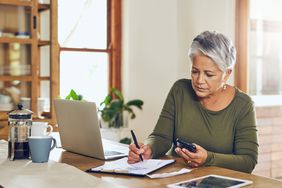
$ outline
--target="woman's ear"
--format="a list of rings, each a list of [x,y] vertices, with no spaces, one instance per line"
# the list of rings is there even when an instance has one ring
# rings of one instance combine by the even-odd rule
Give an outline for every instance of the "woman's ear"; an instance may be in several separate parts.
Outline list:
[[[227,69],[225,73],[224,80],[226,83],[228,79],[229,79],[232,72],[232,69]]]

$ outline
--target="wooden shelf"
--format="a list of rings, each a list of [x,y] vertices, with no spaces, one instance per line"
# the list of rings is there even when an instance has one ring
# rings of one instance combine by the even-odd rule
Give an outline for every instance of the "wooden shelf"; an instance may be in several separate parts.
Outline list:
[[[41,12],[46,10],[50,10],[50,5],[48,4],[43,4],[39,3],[38,6],[38,11]]]
[[[0,114],[0,121],[5,121],[6,120],[7,122],[8,118],[8,113],[7,115],[8,111],[1,111]]]
[[[50,41],[45,40],[41,40],[39,41],[38,42],[38,46],[43,46],[50,45]]]
[[[33,77],[31,76],[11,76],[1,75],[0,77],[0,81],[12,81],[16,80],[23,81],[28,81],[26,82],[31,81],[33,80]]]
[[[27,0],[0,0],[0,4],[15,6],[26,6],[30,7],[32,6],[32,2]]]
[[[45,77],[39,77],[39,80],[42,81],[47,80],[47,81],[52,79],[48,76],[43,76]]]
[[[51,94],[48,99],[50,102],[50,112],[43,112],[42,117],[33,116],[35,120],[55,122],[54,106],[52,102],[59,94],[59,68],[58,59],[59,50],[57,29],[58,15],[58,0],[52,0],[47,4],[38,2],[38,0],[0,0],[0,5],[5,11],[1,12],[0,17],[0,25],[4,33],[9,33],[10,32],[14,34],[23,30],[30,32],[29,38],[17,38],[17,36],[0,36],[0,60],[4,62],[2,67],[8,69],[8,70],[1,71],[2,75],[0,75],[1,89],[8,89],[12,86],[17,88],[20,92],[20,94],[14,94],[18,97],[30,96],[30,107],[34,114],[38,114],[38,98],[44,96],[45,91]],[[28,69],[17,73],[31,73],[26,75],[13,76],[5,73],[11,73],[9,69],[12,61],[8,58],[15,54],[19,57],[20,65],[25,64],[29,64]],[[45,19],[49,20],[49,31],[46,27],[44,32],[49,33],[50,39],[44,40],[40,40],[38,36],[42,35],[41,26],[46,23]],[[44,65],[49,66],[50,71],[50,75],[44,76],[40,76],[41,69]],[[0,124],[2,120],[7,123],[7,112],[0,112]],[[20,43],[20,51],[12,49],[13,45],[9,45],[7,44]],[[44,81],[50,83],[48,87],[41,90]],[[48,46],[49,50],[42,50],[43,46]],[[19,13],[17,6],[25,11]],[[20,81],[22,84],[18,84],[12,81]],[[45,13],[44,11],[50,11],[50,15]],[[20,29],[19,25],[24,25],[24,28]],[[19,16],[23,16],[23,19],[17,19]],[[35,18],[37,22],[35,28],[34,25]],[[47,60],[42,60],[46,56]],[[16,68],[20,70],[22,67]]]
[[[32,39],[28,38],[24,38],[8,37],[0,37],[0,43],[13,43],[28,44],[32,44]]]

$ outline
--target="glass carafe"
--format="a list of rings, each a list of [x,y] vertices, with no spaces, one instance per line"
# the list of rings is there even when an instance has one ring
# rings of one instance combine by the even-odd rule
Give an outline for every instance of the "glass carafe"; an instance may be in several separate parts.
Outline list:
[[[10,160],[21,159],[29,159],[30,155],[29,147],[28,142],[28,137],[31,136],[32,115],[33,112],[29,110],[23,108],[22,104],[18,104],[18,109],[12,111],[8,113],[9,117],[8,122],[9,127],[8,148],[8,157]]]

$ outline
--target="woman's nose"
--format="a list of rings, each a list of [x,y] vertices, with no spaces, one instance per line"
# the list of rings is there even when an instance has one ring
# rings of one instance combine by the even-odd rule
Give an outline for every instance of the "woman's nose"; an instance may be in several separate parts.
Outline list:
[[[199,83],[203,83],[204,81],[204,75],[202,74],[198,74],[197,81]]]

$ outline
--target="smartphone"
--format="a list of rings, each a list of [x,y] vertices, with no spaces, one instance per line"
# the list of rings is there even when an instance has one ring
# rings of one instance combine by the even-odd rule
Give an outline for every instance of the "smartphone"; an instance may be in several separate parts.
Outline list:
[[[194,144],[188,143],[178,138],[177,137],[176,142],[178,147],[182,148],[186,148],[188,151],[193,152],[195,153],[196,151],[196,146]]]

